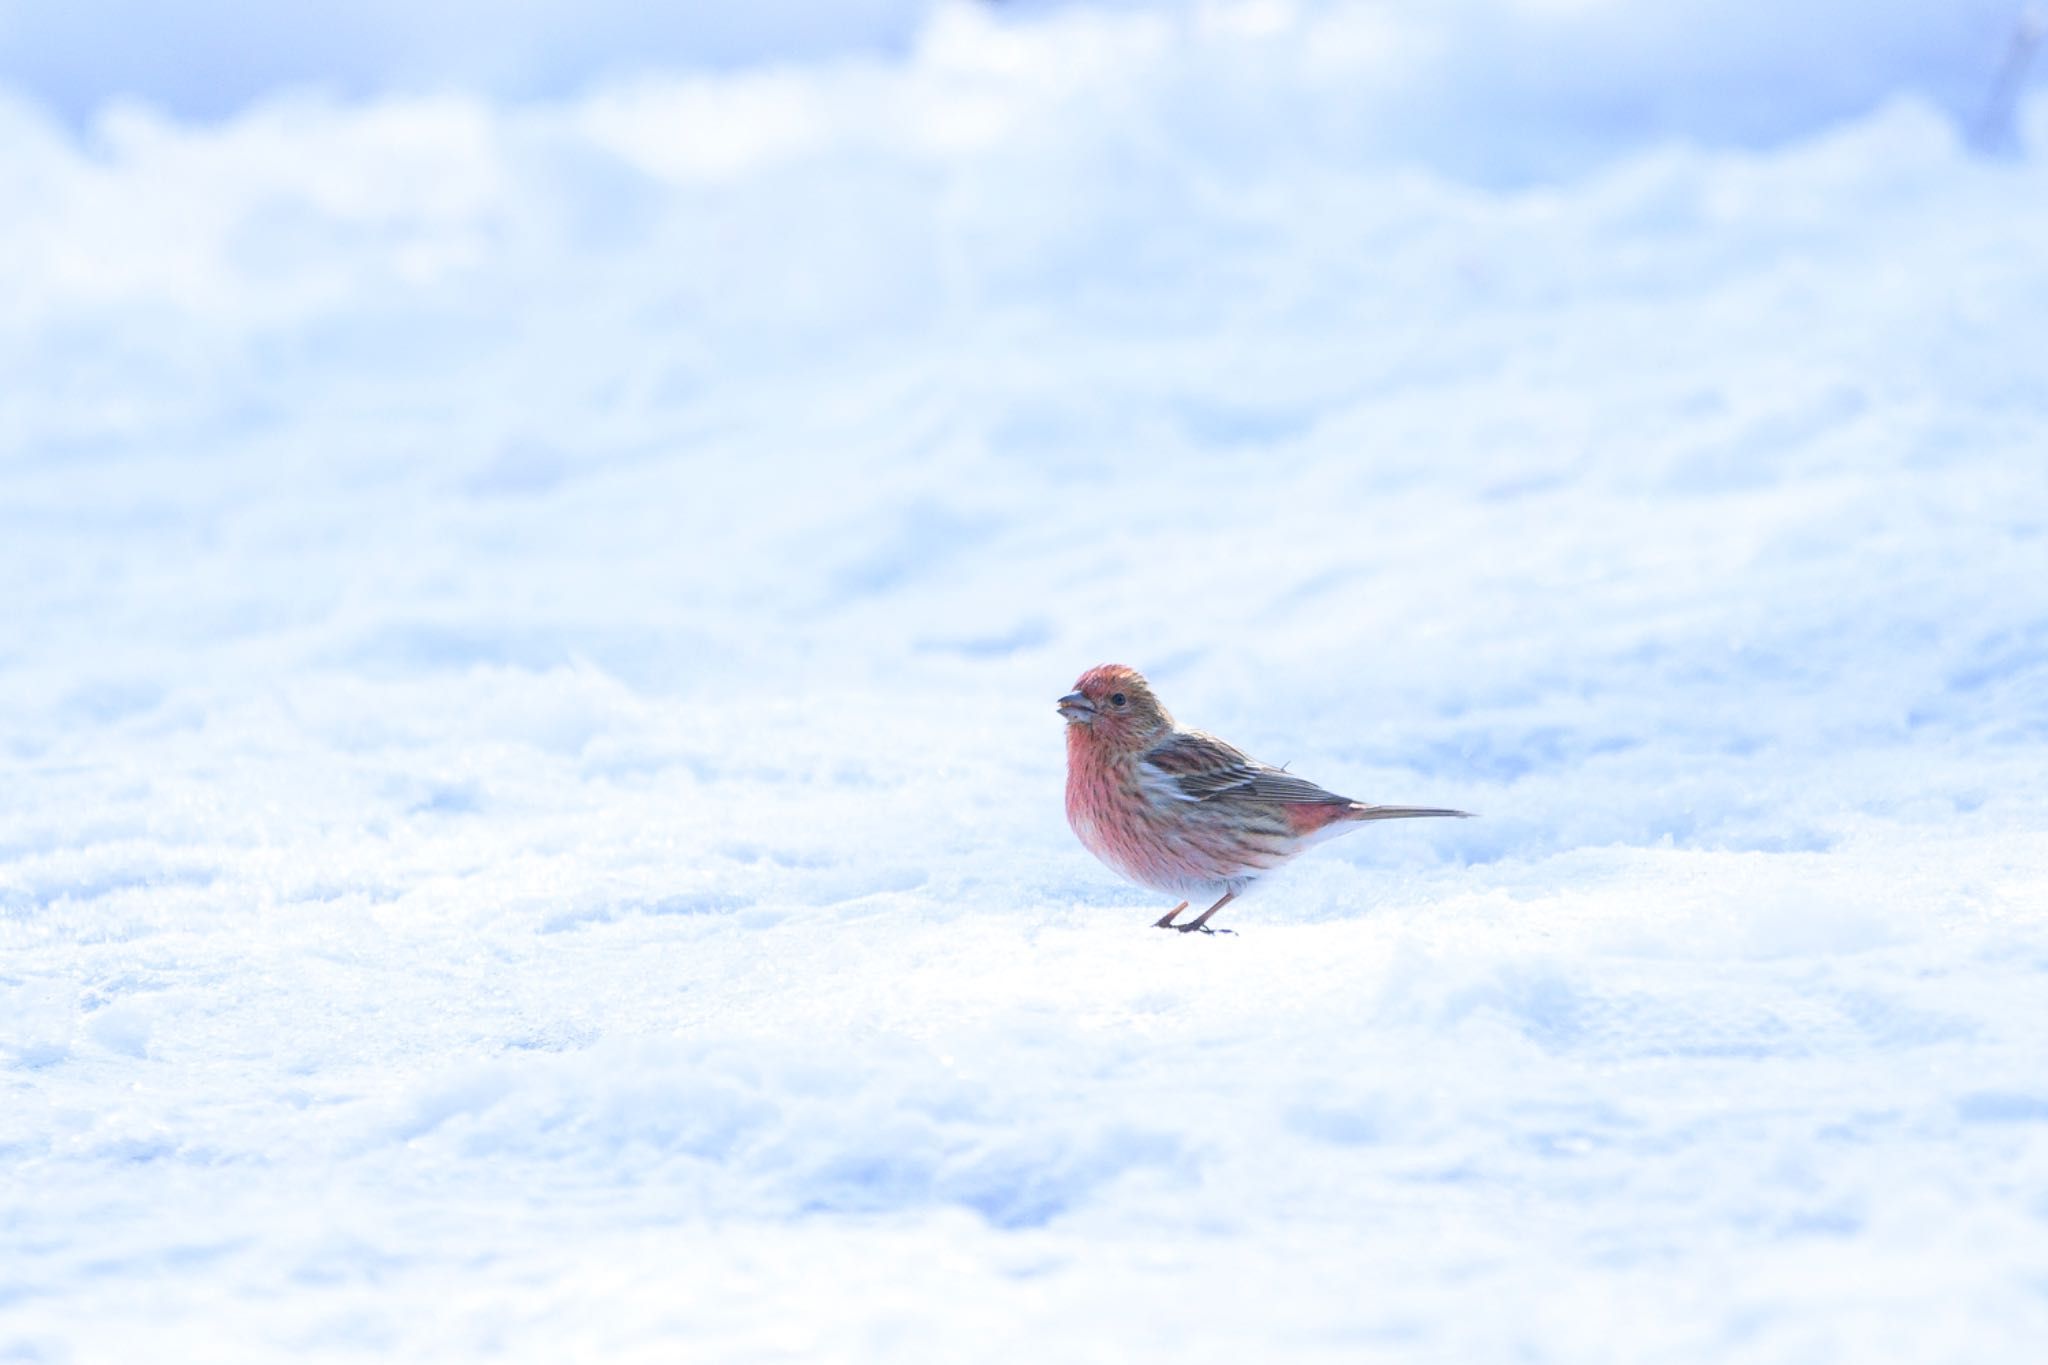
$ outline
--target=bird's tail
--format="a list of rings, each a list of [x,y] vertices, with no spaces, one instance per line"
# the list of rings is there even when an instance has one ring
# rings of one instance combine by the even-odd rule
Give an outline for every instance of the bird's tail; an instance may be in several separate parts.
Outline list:
[[[1368,805],[1355,802],[1349,809],[1346,818],[1357,821],[1434,817],[1471,818],[1471,813],[1452,809],[1403,806]]]

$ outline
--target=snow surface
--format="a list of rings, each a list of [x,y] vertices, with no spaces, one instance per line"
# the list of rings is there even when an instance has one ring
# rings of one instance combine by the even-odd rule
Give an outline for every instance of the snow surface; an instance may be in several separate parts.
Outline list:
[[[1675,72],[1707,6],[1445,5],[1435,31],[1497,51],[1504,22],[1558,93],[1506,97],[1377,7],[935,13],[905,52],[603,81],[575,96],[274,94],[216,123],[114,103],[77,132],[37,93],[0,104],[0,1359],[2023,1361],[2048,1343],[2048,197],[2038,154],[1981,157],[1934,89],[1963,5],[1886,10],[1841,62],[1885,98],[1840,121],[1793,70],[1718,89],[1687,128],[1587,112],[1656,75],[1597,58],[1653,51]],[[1376,827],[1318,849],[1199,938],[1147,928],[1164,906],[1095,865],[1064,828],[1058,693],[1106,658],[1143,666],[1180,716],[1363,800],[1460,805],[1483,819]],[[2048,99],[2020,103],[2017,145],[2048,147]]]

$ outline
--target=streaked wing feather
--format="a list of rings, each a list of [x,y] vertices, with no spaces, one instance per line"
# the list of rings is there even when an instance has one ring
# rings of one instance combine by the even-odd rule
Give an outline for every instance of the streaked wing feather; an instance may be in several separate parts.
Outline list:
[[[1140,764],[1159,787],[1180,800],[1205,801],[1224,796],[1270,801],[1282,804],[1330,804],[1349,800],[1283,770],[1254,759],[1219,738],[1201,731],[1183,730],[1172,733],[1144,755]]]

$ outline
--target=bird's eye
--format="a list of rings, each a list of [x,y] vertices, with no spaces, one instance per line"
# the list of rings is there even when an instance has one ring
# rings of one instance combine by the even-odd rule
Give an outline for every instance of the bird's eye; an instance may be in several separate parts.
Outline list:
[[[1114,706],[1123,707],[1126,703],[1126,695],[1121,692],[1113,694],[1110,700]]]

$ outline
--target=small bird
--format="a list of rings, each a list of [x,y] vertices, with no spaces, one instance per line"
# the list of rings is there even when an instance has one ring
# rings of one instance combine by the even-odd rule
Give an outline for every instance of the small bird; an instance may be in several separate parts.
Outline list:
[[[1175,924],[1186,898],[1153,926],[1209,933],[1208,920],[1260,876],[1320,841],[1367,821],[1425,817],[1467,817],[1469,813],[1452,809],[1368,805],[1337,795],[1286,771],[1254,759],[1214,735],[1180,726],[1134,668],[1106,663],[1084,673],[1056,706],[1067,722],[1068,774],[1065,810],[1081,844],[1111,868],[1137,883],[1172,895],[1221,897],[1190,922]]]

